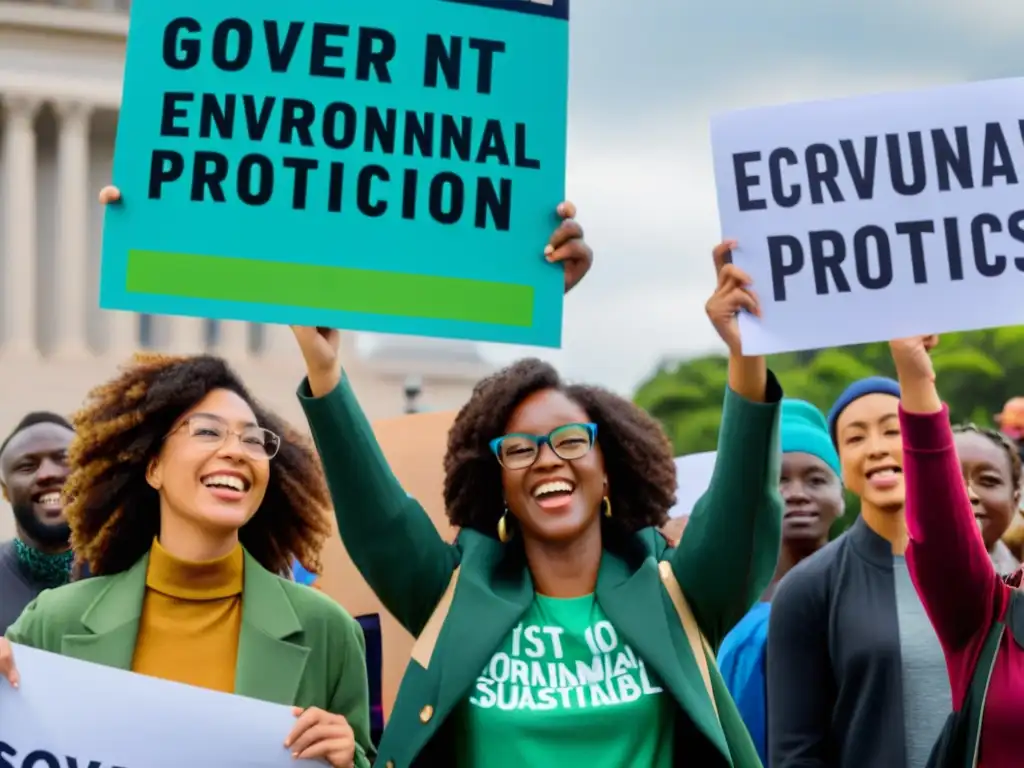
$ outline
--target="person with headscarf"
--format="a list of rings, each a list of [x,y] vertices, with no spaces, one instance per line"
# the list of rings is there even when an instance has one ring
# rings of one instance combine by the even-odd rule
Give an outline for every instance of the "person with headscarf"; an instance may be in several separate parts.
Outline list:
[[[829,431],[839,454],[844,486],[860,498],[860,515],[848,531],[791,570],[776,589],[769,621],[767,669],[770,764],[775,768],[923,768],[944,723],[951,701],[942,648],[911,580],[905,556],[907,544],[903,458],[899,416],[900,384],[889,378],[874,377],[854,382],[840,395],[828,414]]]
[[[784,504],[781,550],[772,580],[758,602],[725,638],[719,651],[718,662],[722,676],[748,728],[763,763],[768,765],[767,742],[767,688],[765,671],[769,620],[771,601],[778,583],[799,563],[827,545],[831,525],[842,515],[844,504],[839,457],[829,435],[826,419],[816,407],[805,401],[784,398],[781,407],[781,440],[782,458],[779,485]]]

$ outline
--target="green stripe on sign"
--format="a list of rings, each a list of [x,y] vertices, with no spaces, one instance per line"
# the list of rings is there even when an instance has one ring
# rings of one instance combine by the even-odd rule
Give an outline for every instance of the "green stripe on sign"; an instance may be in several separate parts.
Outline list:
[[[394,316],[482,323],[506,326],[527,327],[532,326],[534,290],[530,286],[457,278],[223,257],[140,250],[129,250],[126,289],[130,293],[237,302]]]

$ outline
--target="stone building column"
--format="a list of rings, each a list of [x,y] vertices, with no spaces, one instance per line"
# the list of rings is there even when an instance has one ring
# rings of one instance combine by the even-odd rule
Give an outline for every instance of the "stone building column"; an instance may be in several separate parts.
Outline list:
[[[218,332],[217,343],[215,347],[216,354],[220,355],[233,362],[241,361],[249,356],[249,323],[240,321],[222,320],[218,322]]]
[[[270,360],[288,359],[298,354],[298,348],[290,327],[286,325],[274,324],[263,324],[263,342],[261,352],[261,357]]]
[[[182,316],[165,316],[160,319],[165,325],[167,334],[166,339],[166,350],[173,353],[191,355],[203,354],[208,350],[207,337],[207,327],[205,318]]]
[[[24,355],[37,353],[35,333],[35,309],[37,297],[37,266],[38,262],[37,223],[36,145],[35,118],[41,105],[41,100],[20,96],[4,96],[3,101],[5,120],[2,151],[0,155],[0,170],[3,174],[6,197],[4,209],[3,236],[4,293],[2,300],[6,329],[5,352]]]
[[[79,102],[60,102],[55,105],[58,122],[57,153],[57,229],[55,242],[56,324],[55,348],[61,357],[85,357],[88,353],[86,333],[89,274],[88,254],[89,238],[88,215],[94,196],[88,188],[90,106]]]

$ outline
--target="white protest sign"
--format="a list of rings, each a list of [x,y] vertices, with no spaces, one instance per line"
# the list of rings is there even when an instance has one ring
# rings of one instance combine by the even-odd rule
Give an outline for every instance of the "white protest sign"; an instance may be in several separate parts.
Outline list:
[[[715,464],[716,452],[712,451],[681,456],[675,459],[677,480],[676,503],[669,512],[671,518],[689,516],[699,498],[706,492],[709,487]]]
[[[1024,198],[1020,184],[1024,176],[1024,79],[1009,79],[903,93],[739,111],[715,118],[711,129],[719,208],[723,235],[739,242],[733,261],[751,274],[764,311],[760,320],[743,313],[740,319],[744,353],[765,354],[885,340],[910,335],[968,330],[1024,323]]]
[[[324,765],[319,762],[294,760],[283,744],[295,721],[291,708],[155,679],[14,645],[14,656],[21,678],[19,689],[12,689],[5,680],[0,680],[0,766],[7,768],[232,768],[289,768]]]

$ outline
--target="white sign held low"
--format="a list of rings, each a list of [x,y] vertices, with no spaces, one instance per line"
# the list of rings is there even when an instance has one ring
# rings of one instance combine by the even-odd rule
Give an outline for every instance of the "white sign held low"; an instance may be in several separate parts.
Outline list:
[[[316,761],[295,761],[282,743],[296,721],[289,708],[229,694],[214,692],[117,670],[15,645],[14,654],[21,678],[19,689],[13,690],[5,680],[0,680],[0,765],[4,768],[195,768],[295,768],[324,765]]]
[[[669,512],[669,517],[688,517],[698,501],[708,489],[713,475],[717,452],[712,451],[685,455],[675,458],[677,480],[676,503]]]
[[[745,353],[765,354],[870,342],[917,334],[968,330],[1024,323],[1024,195],[1024,77],[828,102],[799,104],[734,112],[713,119],[711,130],[722,235],[738,241],[734,262],[750,273],[762,304],[763,319],[740,316]]]

